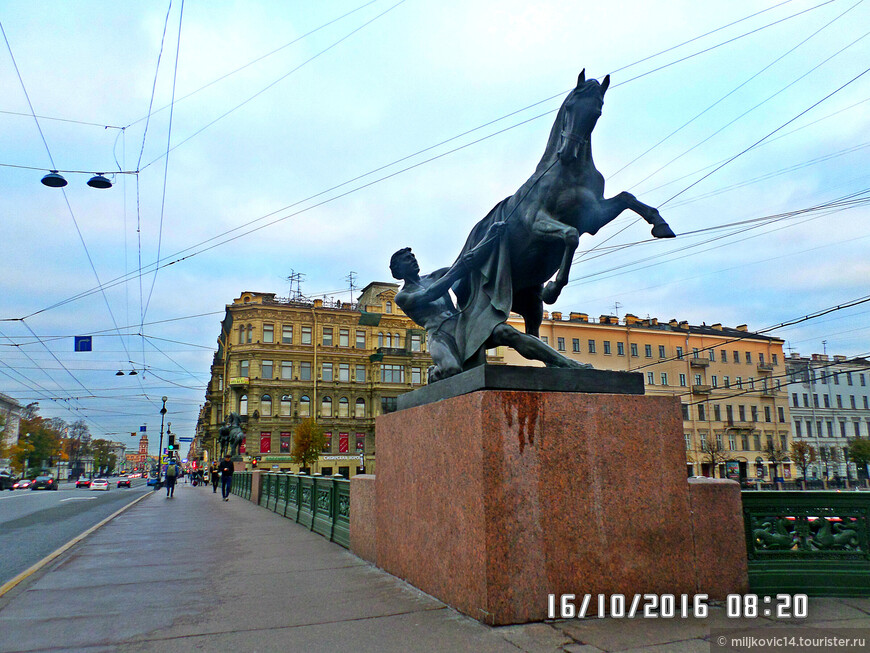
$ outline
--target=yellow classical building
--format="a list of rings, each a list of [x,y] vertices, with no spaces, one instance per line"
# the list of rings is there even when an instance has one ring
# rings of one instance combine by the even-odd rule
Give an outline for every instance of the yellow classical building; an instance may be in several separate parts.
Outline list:
[[[684,435],[689,475],[696,475],[771,480],[777,477],[793,479],[795,470],[787,458],[791,437],[786,373],[782,339],[751,333],[744,324],[731,329],[720,324],[689,325],[686,321],[642,319],[628,313],[621,321],[616,316],[602,315],[596,320],[583,313],[546,313],[539,333],[542,339],[564,355],[603,370],[631,371],[643,373],[647,393],[678,396],[682,403]],[[514,350],[499,347],[493,360],[514,365],[539,365],[521,358]],[[512,316],[509,323],[522,331],[523,321]]]
[[[255,459],[261,469],[300,470],[291,460],[292,442],[297,423],[313,416],[328,438],[318,462],[311,467],[311,473],[353,475],[362,470],[373,472],[376,447],[374,421],[377,415],[395,410],[397,396],[424,384],[431,359],[426,350],[425,333],[395,305],[396,283],[372,283],[364,288],[356,305],[334,301],[276,298],[274,293],[244,292],[226,307],[198,431],[205,447],[215,455],[218,430],[230,411],[241,415],[246,438],[242,453],[248,463]]]

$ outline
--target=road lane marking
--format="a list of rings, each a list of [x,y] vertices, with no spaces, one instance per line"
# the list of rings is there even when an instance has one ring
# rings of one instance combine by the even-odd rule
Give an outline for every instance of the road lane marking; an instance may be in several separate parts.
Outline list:
[[[71,500],[75,501],[88,500],[94,500],[98,498],[98,497],[91,496],[89,497],[72,497],[60,500],[60,502],[70,501]]]
[[[147,492],[138,498],[132,501],[104,519],[71,540],[0,587],[0,599],[17,585],[64,553],[73,546],[98,529],[125,511],[149,496],[154,496],[154,492]]]

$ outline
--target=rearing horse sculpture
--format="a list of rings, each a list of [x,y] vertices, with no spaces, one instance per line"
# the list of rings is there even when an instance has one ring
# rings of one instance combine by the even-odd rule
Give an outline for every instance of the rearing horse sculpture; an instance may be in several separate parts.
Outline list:
[[[243,440],[245,435],[241,428],[241,420],[238,414],[232,412],[227,415],[225,423],[219,430],[219,441],[221,445],[221,458],[228,452],[232,456],[237,455],[239,447]]]
[[[505,222],[506,226],[488,257],[453,285],[463,326],[458,330],[457,345],[465,369],[482,362],[485,345],[494,346],[491,337],[496,326],[506,321],[512,310],[524,318],[526,333],[537,337],[543,316],[543,303],[553,304],[568,281],[571,263],[581,234],[593,235],[628,208],[652,225],[652,235],[657,238],[669,238],[675,235],[656,209],[641,202],[631,194],[624,191],[609,199],[604,198],[604,177],[594,166],[591,147],[591,134],[602,112],[603,98],[610,82],[609,74],[601,83],[593,79],[585,80],[585,69],[579,76],[577,85],[564,100],[553,125],[544,155],[531,178],[513,195],[500,202],[473,229],[457,261],[481,243],[494,223]]]

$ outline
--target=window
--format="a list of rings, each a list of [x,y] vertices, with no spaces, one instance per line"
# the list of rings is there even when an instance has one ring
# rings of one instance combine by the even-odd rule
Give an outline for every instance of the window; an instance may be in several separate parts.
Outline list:
[[[321,401],[321,417],[328,418],[332,417],[332,399],[328,396],[324,396]]]
[[[301,344],[306,345],[312,345],[312,326],[301,326]]]
[[[558,337],[557,340],[557,345],[558,351],[566,351],[565,337]]]
[[[248,415],[248,402],[247,395],[241,395],[239,399],[239,415]]]
[[[860,422],[859,420],[854,420],[853,425],[854,423],[854,436],[856,437],[860,437],[861,433]]]
[[[381,382],[390,383],[404,383],[404,366],[400,365],[385,364],[381,366]]]
[[[593,354],[596,353],[596,345],[595,340],[589,338],[588,343],[588,352]]]
[[[652,372],[647,372],[647,384],[649,385],[653,385],[655,384],[654,377],[654,373]]]
[[[282,344],[293,344],[293,325],[283,325],[282,330]]]
[[[281,397],[280,408],[280,412],[281,416],[291,416],[292,399],[292,395],[284,395]]]
[[[835,385],[839,385],[839,372],[835,372],[833,375]]]
[[[260,437],[260,453],[271,453],[271,432],[261,432]]]
[[[730,386],[730,377],[726,375],[724,376],[723,377],[723,384],[726,389],[731,387]]]
[[[841,437],[846,437],[846,422],[844,421],[840,421],[840,425]]]
[[[769,406],[765,406],[764,409],[765,418],[765,422],[772,422],[772,414],[771,407]]]
[[[541,341],[545,344],[549,344],[549,341],[548,336],[540,336]]]
[[[239,373],[241,377],[249,377],[249,361],[245,359],[239,362]]]
[[[850,397],[850,405],[852,409],[856,409],[856,402],[855,397],[856,396],[852,395]]]
[[[763,365],[764,363],[764,355],[763,353],[759,353],[758,356],[758,361],[760,365]]]
[[[293,366],[292,361],[281,361],[281,380],[292,380],[293,376]]]
[[[422,351],[422,336],[418,334],[412,334],[410,338],[410,342],[411,346],[410,348],[412,352],[418,352]]]
[[[248,324],[247,329],[247,336],[246,341],[249,345],[252,341],[253,335],[253,326]]]
[[[355,403],[354,417],[359,419],[365,418],[365,400],[362,398],[358,398]]]
[[[784,407],[780,406],[781,407],[777,407],[778,415],[778,419],[780,423],[785,423],[785,418]]]
[[[617,342],[617,355],[622,356],[626,355],[625,354],[624,343],[622,342]]]
[[[721,352],[721,360],[723,363],[727,363],[728,362],[727,358],[727,350],[724,350],[724,348]]]
[[[321,368],[322,378],[323,382],[329,382],[333,381],[333,363],[323,363]]]
[[[238,340],[238,344],[243,344],[245,340],[245,327],[242,325],[239,326]]]
[[[683,347],[679,346],[677,347],[676,348],[676,354],[677,358],[681,360],[684,358],[684,354]]]
[[[366,370],[365,365],[355,365],[355,382],[366,382]]]
[[[733,355],[733,362],[735,363],[739,363],[739,351],[735,350],[734,349],[732,353]]]
[[[749,380],[750,389],[754,390],[755,388],[755,381],[753,377],[750,377]]]
[[[339,363],[339,375],[338,380],[341,382],[350,382],[350,364],[346,363]]]
[[[364,330],[356,330],[356,349],[366,349],[366,335]]]
[[[665,346],[663,345],[659,345],[658,348],[658,354],[660,358],[664,358],[666,357],[666,353]]]
[[[274,343],[274,326],[271,324],[263,324],[263,343]]]
[[[726,405],[726,420],[730,423],[734,422],[733,421],[733,409],[731,405]]]
[[[846,372],[847,384],[847,385],[852,386],[853,384],[852,376],[851,372]]]
[[[868,406],[868,398],[869,397],[865,396],[861,399],[863,399],[863,408],[866,409],[870,409],[870,406]]]
[[[349,347],[349,329],[339,329],[339,347]]]
[[[752,421],[758,421],[758,410],[757,406],[753,405],[750,408]]]
[[[794,429],[796,437],[802,437],[802,423],[799,421],[795,421],[794,425]]]
[[[744,422],[746,421],[746,415],[745,406],[743,405],[739,405],[738,407],[738,411],[739,421]]]
[[[736,384],[737,388],[741,389],[743,388],[743,384],[742,377],[738,376],[736,378]]]
[[[776,353],[772,353],[774,354],[771,354],[771,361],[774,366],[778,365],[778,356]]]
[[[830,420],[826,422],[827,427],[827,431],[828,437],[834,438],[833,424]]]
[[[299,370],[300,380],[307,381],[311,381],[311,362],[305,361],[300,363]]]
[[[799,406],[799,398],[797,393],[792,393],[792,398],[794,408]]]
[[[391,345],[395,348],[401,348],[400,340],[400,336],[398,333],[394,333],[396,334],[393,334],[393,345]]]
[[[728,436],[729,448],[729,450],[733,451],[737,449],[736,442],[736,438],[734,433],[730,432]]]
[[[268,394],[263,394],[260,399],[260,412],[261,418],[266,418],[271,417],[272,413],[272,397]]]
[[[708,357],[711,362],[715,362],[716,360],[716,354],[715,350],[711,349],[710,349],[708,353]]]
[[[699,348],[695,347],[693,349],[693,357],[694,359],[698,359],[699,357]]]
[[[745,360],[747,364],[750,364],[752,361],[752,356],[750,351],[746,351],[745,354]]]
[[[417,367],[411,367],[411,384],[422,384],[422,372],[421,368]]]
[[[638,347],[636,343],[630,343],[630,353],[632,357],[638,357],[639,355],[638,351]]]
[[[273,361],[265,359],[261,363],[261,378],[264,379],[269,380],[273,378]]]
[[[574,338],[573,340],[572,338],[572,350],[575,354],[580,352],[580,341],[578,338]]]
[[[323,346],[329,347],[333,346],[333,329],[330,327],[324,327],[322,335],[322,342]],[[305,340],[304,335],[304,327],[303,330],[303,344]]]
[[[348,453],[349,439],[349,434],[340,432],[339,435],[339,453]]]
[[[819,399],[817,394],[814,394],[813,397],[813,406],[817,408],[819,407]]]
[[[385,414],[397,411],[397,397],[381,397],[381,410],[382,414]]]
[[[803,406],[805,407],[809,407],[809,398],[808,394],[804,393],[803,396]]]
[[[690,420],[689,406],[686,404],[681,404],[682,414],[683,420],[686,421]]]
[[[694,377],[694,384],[697,385],[702,385],[702,376],[699,374],[695,374]]]
[[[668,378],[667,373],[661,373],[660,375],[661,385],[667,386],[668,384]]]
[[[280,432],[280,453],[290,453],[291,449],[291,433],[287,432]]]
[[[866,386],[865,374],[859,374],[859,381],[861,386]]]
[[[807,437],[812,437],[813,431],[812,426],[812,422],[810,421],[806,421],[806,429]]]
[[[706,408],[704,404],[698,404],[697,408],[698,412],[698,420],[701,421],[706,421]]]
[[[679,383],[681,387],[687,387],[687,379],[686,374],[682,373],[680,374],[679,375]]]
[[[393,306],[391,301],[387,301],[385,305],[385,312],[389,314],[393,313]]]
[[[826,393],[823,397],[823,401],[825,408],[830,408],[830,397]],[[837,403],[837,407],[842,409],[842,398],[841,394],[836,396]]]
[[[741,444],[742,448],[745,452],[749,450],[749,439],[748,435],[744,433],[744,434],[741,435]]]
[[[761,449],[760,434],[756,433],[754,434],[753,435],[754,445],[754,449],[758,451],[761,451]]]
[[[716,375],[712,375],[711,378],[711,384],[712,388],[718,388],[718,378]]]
[[[691,436],[689,433],[685,433],[684,436],[686,450],[690,450],[691,446]]]
[[[349,417],[349,401],[347,397],[342,397],[339,399],[338,410],[338,418],[345,418]]]
[[[652,346],[648,344],[644,345],[645,353],[645,357],[650,358],[652,357]]]
[[[610,341],[604,341],[603,344],[604,350],[604,354],[609,356],[612,352],[611,351],[611,345]]]
[[[365,434],[361,433],[356,433],[356,449],[357,453],[363,453],[365,448],[364,444],[365,442]]]
[[[322,453],[332,453],[332,432],[324,432],[324,441],[322,449]]]
[[[717,421],[721,421],[721,412],[720,405],[718,404],[714,404],[714,420]]]

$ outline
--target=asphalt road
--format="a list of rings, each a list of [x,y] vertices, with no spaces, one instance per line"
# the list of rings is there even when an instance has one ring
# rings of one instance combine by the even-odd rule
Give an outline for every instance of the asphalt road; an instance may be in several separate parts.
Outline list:
[[[109,492],[93,491],[82,488],[76,489],[73,484],[62,483],[57,491],[40,491],[22,490],[0,492],[0,585],[22,572],[73,538],[151,489],[146,487],[144,479],[134,479],[132,488],[116,488],[117,478],[112,478]]]

